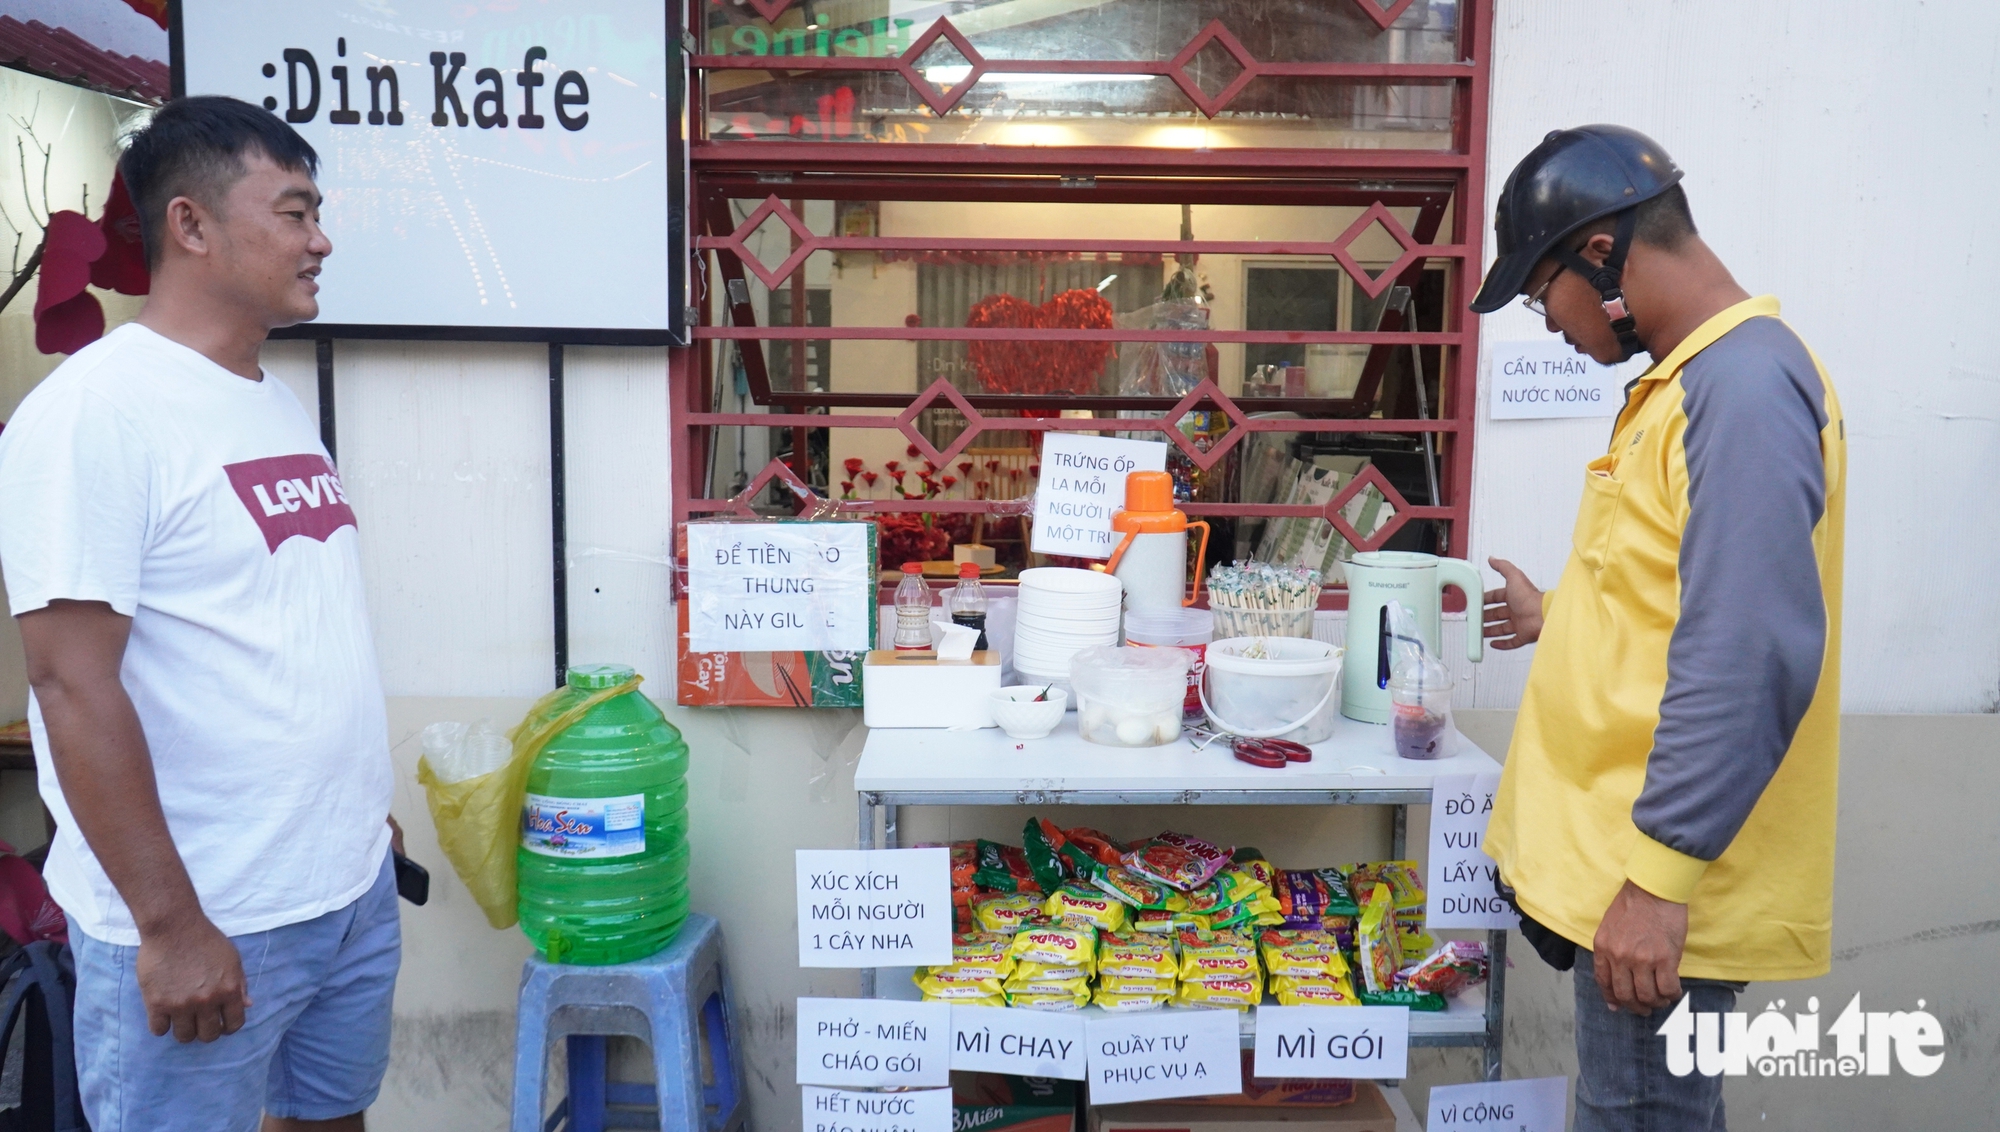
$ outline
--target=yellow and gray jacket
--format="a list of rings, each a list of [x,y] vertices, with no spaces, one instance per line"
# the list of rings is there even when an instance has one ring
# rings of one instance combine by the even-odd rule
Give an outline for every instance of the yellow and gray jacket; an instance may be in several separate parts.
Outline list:
[[[1690,908],[1682,976],[1738,980],[1798,979],[1826,973],[1829,964],[1838,760],[1840,606],[1845,467],[1844,422],[1830,379],[1766,296],[1745,301],[1711,318],[1634,383],[1607,454],[1589,464],[1571,552],[1558,586],[1545,597],[1545,618],[1490,827],[1488,847],[1527,915],[1580,946],[1591,947],[1600,918],[1625,880]]]

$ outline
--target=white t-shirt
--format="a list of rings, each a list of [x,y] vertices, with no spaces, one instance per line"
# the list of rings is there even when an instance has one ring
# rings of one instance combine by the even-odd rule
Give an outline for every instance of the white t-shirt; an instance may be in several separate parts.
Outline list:
[[[378,877],[386,852],[392,783],[383,695],[365,606],[354,516],[314,425],[290,390],[272,377],[253,382],[138,324],[124,325],[74,355],[28,395],[0,435],[0,559],[14,616],[61,599],[104,601],[133,620],[120,675],[144,729],[168,826],[208,918],[232,937],[304,921],[358,900]],[[42,796],[60,825],[44,873],[54,899],[95,939],[128,946],[139,943],[134,919],[70,817],[53,768],[40,709],[31,698],[29,712]]]

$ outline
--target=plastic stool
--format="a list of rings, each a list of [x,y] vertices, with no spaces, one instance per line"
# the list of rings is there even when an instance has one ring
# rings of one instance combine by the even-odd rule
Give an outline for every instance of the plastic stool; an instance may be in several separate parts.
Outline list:
[[[731,1132],[744,1124],[738,1082],[742,1079],[722,963],[722,934],[714,918],[690,913],[674,942],[653,957],[627,964],[600,966],[553,965],[537,954],[525,962],[518,1008],[512,1132],[603,1132],[608,1128],[657,1128],[665,1132]],[[606,1035],[630,1035],[650,1042],[658,1087],[607,1081]],[[568,1095],[544,1122],[547,1060],[551,1043],[559,1037],[568,1040]],[[705,1036],[714,1084],[703,1083],[702,1043]],[[657,1119],[631,1111],[632,1107],[657,1109]]]

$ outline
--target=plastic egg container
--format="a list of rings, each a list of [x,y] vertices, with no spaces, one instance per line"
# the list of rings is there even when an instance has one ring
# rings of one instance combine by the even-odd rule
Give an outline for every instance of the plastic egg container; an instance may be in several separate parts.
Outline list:
[[[1079,730],[1086,741],[1120,747],[1149,747],[1172,743],[1180,737],[1188,671],[1193,662],[1193,653],[1180,648],[1099,646],[1081,650],[1071,660],[1070,677],[1077,697]]]

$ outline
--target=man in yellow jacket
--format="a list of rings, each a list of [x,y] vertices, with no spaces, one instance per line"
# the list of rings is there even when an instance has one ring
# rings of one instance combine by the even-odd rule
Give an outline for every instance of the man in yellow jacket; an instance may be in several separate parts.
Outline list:
[[[1751,298],[1697,234],[1675,164],[1651,138],[1618,126],[1590,126],[1551,133],[1508,177],[1496,213],[1499,254],[1472,309],[1490,313],[1519,297],[1580,352],[1610,365],[1644,350],[1655,363],[1631,385],[1606,454],[1589,463],[1570,556],[1558,585],[1544,595],[1510,562],[1492,560],[1506,584],[1486,594],[1485,633],[1501,649],[1538,642],[1486,843],[1536,949],[1560,969],[1575,964],[1578,1051],[1577,1130],[1724,1128],[1720,1078],[1669,1073],[1660,1027],[1685,994],[1694,1011],[1728,1011],[1746,981],[1813,978],[1828,971],[1837,787],[1844,424],[1831,381],[1767,296]]]

